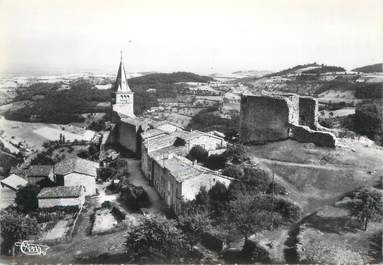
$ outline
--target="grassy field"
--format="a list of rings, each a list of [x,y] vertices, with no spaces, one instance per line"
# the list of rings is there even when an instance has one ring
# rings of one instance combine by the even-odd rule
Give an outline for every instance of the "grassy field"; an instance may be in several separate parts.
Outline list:
[[[304,144],[291,140],[277,142],[264,145],[249,147],[249,153],[254,161],[264,163],[272,169],[280,181],[284,182],[288,189],[291,197],[301,205],[306,213],[312,212],[325,205],[332,204],[339,196],[360,186],[376,184],[383,172],[383,149],[375,146],[371,147],[366,147],[356,143],[351,147],[338,147],[334,149],[329,148],[317,147],[312,144]]]
[[[6,120],[4,117],[0,116],[0,126],[2,133],[3,131],[2,137],[4,140],[12,143],[16,145],[21,142],[27,148],[31,150],[41,150],[43,143],[49,140],[59,140],[60,133],[64,134],[67,140],[73,141],[74,139],[81,140],[89,140],[93,137],[94,133],[79,127],[71,125],[62,125],[42,123],[34,123],[15,121]]]
[[[367,145],[354,141],[346,145],[338,146],[334,149],[319,147],[312,144],[304,144],[290,140],[263,145],[247,147],[248,153],[254,163],[264,163],[274,171],[276,181],[283,185],[289,194],[287,196],[302,206],[304,212],[302,220],[288,229],[289,238],[283,237],[285,248],[275,240],[276,248],[270,249],[269,253],[274,262],[280,262],[282,256],[285,262],[331,263],[336,264],[357,264],[377,262],[382,257],[378,250],[382,248],[381,240],[382,228],[381,223],[371,222],[367,231],[362,230],[350,216],[346,209],[333,207],[335,203],[345,193],[363,186],[375,186],[383,175],[383,148],[373,145]]]

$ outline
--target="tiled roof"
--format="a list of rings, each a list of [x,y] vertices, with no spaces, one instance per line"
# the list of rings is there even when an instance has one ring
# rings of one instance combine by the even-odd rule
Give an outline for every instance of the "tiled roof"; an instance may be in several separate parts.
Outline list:
[[[170,157],[162,159],[161,157],[154,158],[158,164],[162,167],[167,169],[175,178],[178,182],[182,182],[196,177],[210,176],[214,176],[227,179],[232,180],[232,178],[222,175],[207,168],[198,165],[194,165],[193,162],[184,157],[173,154]]]
[[[78,197],[81,195],[81,191],[82,187],[80,186],[59,186],[57,187],[53,187],[43,188],[39,193],[37,197],[38,198],[63,198],[74,197]]]
[[[153,137],[151,138],[145,141],[144,142],[144,146],[150,151],[148,152],[153,151],[166,147],[173,145],[175,141],[179,135],[178,131],[171,134],[157,135],[159,136]]]
[[[146,131],[141,134],[142,139],[146,139],[151,137],[156,136],[163,134],[167,134],[167,133],[159,129],[150,129]]]
[[[154,128],[160,129],[169,132],[173,132],[177,130],[182,130],[185,128],[175,123],[170,121],[165,120],[163,121],[154,121],[150,122],[150,125]]]
[[[171,174],[175,177],[177,181],[181,182],[187,179],[200,175],[202,172],[197,169],[197,168],[193,166],[192,162],[190,160],[190,163],[182,160],[178,157],[173,157],[171,158],[163,161],[163,164],[166,169],[168,169]]]
[[[198,137],[205,135],[207,134],[200,131],[196,130],[190,132],[186,131],[184,132],[186,133],[180,134],[179,138],[181,138],[187,141],[195,138]]]
[[[157,161],[159,161],[165,157],[167,157],[172,154],[180,156],[186,156],[188,153],[187,147],[185,146],[179,146],[177,147],[172,145],[155,151],[149,152],[149,156]]]
[[[62,161],[58,163],[54,166],[54,173],[60,175],[66,175],[70,173],[75,172],[92,176],[96,177],[97,173],[98,163],[92,161],[79,158],[70,158],[72,159],[67,159]]]
[[[31,166],[25,170],[25,176],[30,177],[48,176],[53,168],[53,166],[51,165],[33,165]]]
[[[137,128],[141,126],[141,127],[144,131],[148,129],[149,129],[149,122],[148,120],[144,118],[138,117],[133,118],[128,116],[124,116],[122,117],[120,122],[132,125],[137,127]]]
[[[214,132],[209,132],[209,133],[196,130],[189,132],[188,131],[184,131],[184,133],[179,136],[181,138],[185,140],[186,141],[188,141],[198,137],[204,136],[213,138],[223,140],[223,138],[219,136],[214,134]]]
[[[19,186],[25,186],[28,182],[23,178],[17,175],[13,174],[12,174],[6,178],[2,180],[1,179],[1,184],[2,184],[14,190],[18,190]]]

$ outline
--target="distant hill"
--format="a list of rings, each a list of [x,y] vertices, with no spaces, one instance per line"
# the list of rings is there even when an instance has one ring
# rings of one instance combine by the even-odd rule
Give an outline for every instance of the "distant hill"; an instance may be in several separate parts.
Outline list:
[[[379,72],[383,72],[383,63],[379,63],[377,64],[369,65],[353,69],[352,71],[359,72],[368,73]]]
[[[176,72],[172,73],[154,73],[142,76],[129,79],[129,85],[135,86],[136,85],[141,85],[145,84],[148,85],[165,84],[169,84],[181,82],[196,82],[205,83],[215,80],[212,78],[207,76],[203,76],[188,72]]]
[[[250,82],[255,81],[261,78],[281,77],[289,75],[300,75],[303,77],[300,79],[304,79],[311,76],[311,79],[318,79],[313,75],[317,76],[321,74],[327,73],[338,72],[343,72],[347,71],[342,67],[336,66],[330,66],[322,64],[318,64],[314,62],[314,63],[299,65],[276,72],[264,75],[261,77],[255,75],[246,77],[236,80],[240,82]]]
[[[310,64],[298,65],[284,70],[267,75],[267,77],[276,76],[281,76],[291,74],[295,74],[299,73],[304,74],[321,74],[331,72],[342,72],[346,71],[343,67],[335,66],[330,66],[322,64],[312,63]]]

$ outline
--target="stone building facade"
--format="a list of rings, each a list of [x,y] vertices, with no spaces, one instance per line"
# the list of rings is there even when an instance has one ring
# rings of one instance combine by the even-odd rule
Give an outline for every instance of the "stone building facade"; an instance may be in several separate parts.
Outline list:
[[[96,181],[98,170],[99,165],[95,162],[79,158],[70,158],[72,159],[67,159],[60,162],[55,165],[53,170],[54,174],[55,181],[58,186],[64,186],[68,187],[79,186],[84,186],[84,192],[86,196],[96,194]]]
[[[177,156],[171,153],[166,159],[154,159],[152,173],[153,171],[153,185],[161,198],[165,201],[167,206],[177,214],[181,211],[183,201],[193,200],[203,186],[207,191],[218,182],[224,184],[227,188],[232,180],[231,178],[221,175],[202,167],[195,165],[189,160],[183,157]]]

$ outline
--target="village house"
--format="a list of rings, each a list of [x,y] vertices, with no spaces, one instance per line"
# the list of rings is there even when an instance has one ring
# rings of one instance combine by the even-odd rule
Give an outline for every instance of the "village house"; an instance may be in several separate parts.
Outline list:
[[[53,170],[54,174],[55,182],[58,186],[83,186],[85,189],[85,196],[96,194],[96,181],[99,165],[95,162],[79,158],[71,158],[62,161],[56,164],[55,165]]]
[[[49,208],[59,206],[63,207],[68,206],[76,206],[80,207],[84,204],[85,200],[85,191],[84,193],[85,188],[82,186],[60,186],[56,187],[43,188],[40,192],[37,197],[38,201],[38,208]]]
[[[218,174],[215,172],[194,164],[189,160],[183,157],[170,153],[165,159],[154,159],[152,175],[153,175],[153,185],[159,194],[160,197],[165,200],[167,206],[172,209],[176,213],[180,213],[183,201],[193,200],[203,186],[207,191],[218,182],[223,183],[227,188],[232,180],[231,178]]]

